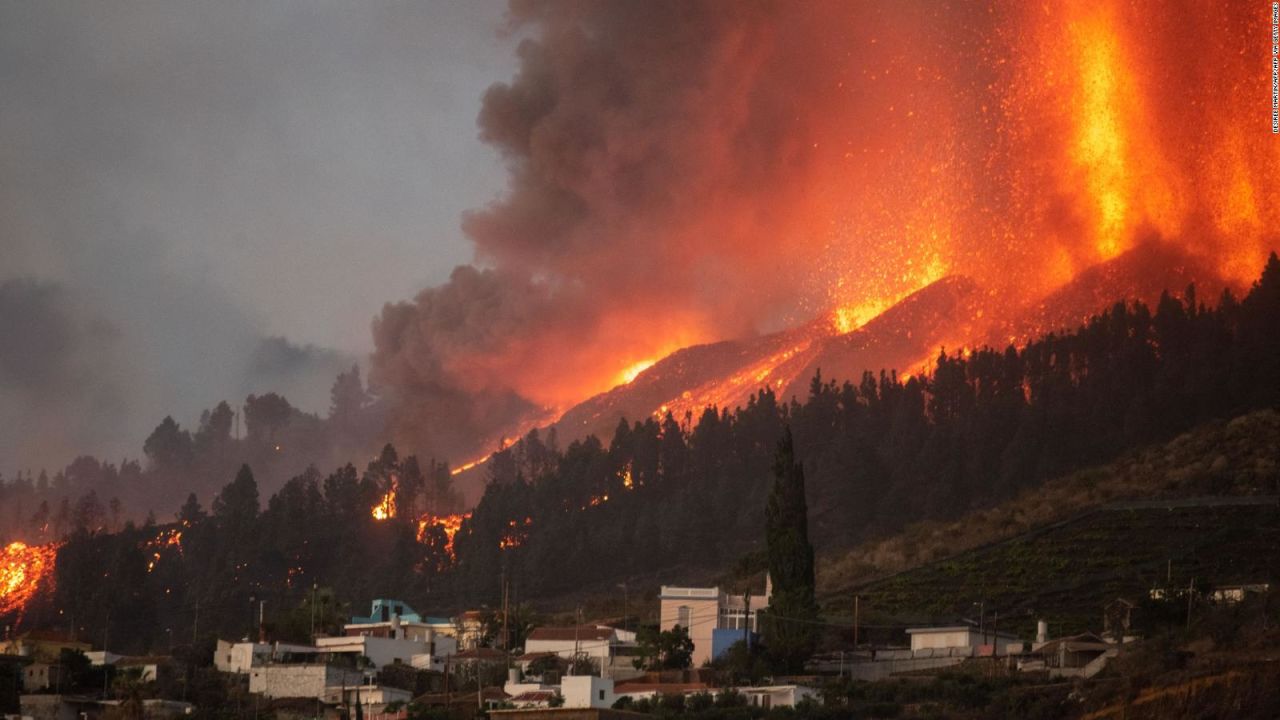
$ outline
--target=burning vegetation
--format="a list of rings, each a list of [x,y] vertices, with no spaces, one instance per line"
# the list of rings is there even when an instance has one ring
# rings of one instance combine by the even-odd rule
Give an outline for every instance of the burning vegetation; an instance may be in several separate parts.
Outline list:
[[[29,545],[20,541],[14,541],[5,546],[0,556],[0,617],[15,617],[20,621],[27,605],[38,592],[48,592],[51,588],[59,543],[52,543],[41,545]]]
[[[153,572],[166,550],[172,550],[178,554],[182,555],[182,530],[178,528],[170,528],[159,532],[153,539],[142,543],[141,548],[150,555],[147,565],[147,572]]]

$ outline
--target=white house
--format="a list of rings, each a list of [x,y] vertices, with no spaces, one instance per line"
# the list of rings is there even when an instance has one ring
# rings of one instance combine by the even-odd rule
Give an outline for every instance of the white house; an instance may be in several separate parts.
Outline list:
[[[374,667],[378,668],[393,664],[411,664],[415,656],[423,655],[432,656],[431,647],[426,641],[370,636],[342,636],[316,639],[316,647],[319,651],[368,658]]]
[[[620,658],[624,659],[624,665],[628,664],[635,645],[636,633],[602,625],[586,625],[575,627],[540,627],[533,630],[525,640],[525,658],[545,654],[553,654],[566,659],[572,659],[575,653],[592,661],[596,668],[603,672],[609,672]]]
[[[90,662],[91,666],[97,667],[105,665],[113,665],[125,656],[104,650],[96,650],[83,653]]]
[[[261,666],[287,655],[315,655],[318,651],[314,646],[285,643],[230,642],[218,640],[215,648],[214,659],[215,668],[223,673],[248,674],[251,668]]]
[[[364,678],[360,672],[329,664],[309,664],[269,665],[251,668],[249,675],[249,691],[270,698],[324,698],[329,688],[362,685]]]
[[[820,700],[818,691],[813,688],[797,685],[777,685],[742,688],[740,692],[744,695],[751,706],[764,708],[783,707],[793,707],[808,699],[816,701]]]
[[[705,588],[660,586],[660,630],[667,631],[678,625],[687,631],[694,645],[692,663],[694,667],[699,667],[728,649],[733,643],[747,638],[747,633],[757,633],[757,615],[760,608],[767,607],[771,594],[771,585],[767,579],[764,596],[753,596],[748,607],[746,598],[739,595],[731,595],[718,588]]]
[[[614,692],[614,683],[612,679],[590,676],[569,676],[561,679],[561,694],[564,699],[564,708],[611,708],[618,699]]]
[[[407,703],[412,699],[413,695],[410,691],[386,686],[366,684],[358,686],[330,686],[325,690],[324,702],[331,705],[342,705],[354,708],[358,701],[366,718],[385,711],[386,706],[396,702]]]
[[[1005,632],[997,632],[987,629],[983,630],[970,626],[912,628],[906,631],[911,640],[911,649],[913,653],[928,650],[936,650],[967,649],[971,651],[979,651],[985,647],[995,648],[1012,644],[1021,644],[1018,636]]]

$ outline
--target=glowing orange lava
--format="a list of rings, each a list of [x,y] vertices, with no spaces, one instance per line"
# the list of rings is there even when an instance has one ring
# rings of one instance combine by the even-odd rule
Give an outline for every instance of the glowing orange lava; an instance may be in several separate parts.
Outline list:
[[[636,362],[628,366],[618,374],[616,384],[623,385],[631,383],[641,373],[654,365],[659,358],[652,358]]]
[[[463,464],[451,470],[451,475],[458,475],[485,463],[490,458],[490,454],[486,456]]]
[[[528,529],[533,522],[531,517],[525,517],[521,523],[516,520],[510,520],[508,523],[508,528],[504,535],[500,540],[499,547],[502,550],[508,550],[520,547],[528,539]]]
[[[44,582],[52,583],[59,542],[33,546],[16,540],[7,545],[0,554],[0,616],[16,615],[19,620],[31,600]]]
[[[396,517],[396,492],[393,490],[384,494],[380,502],[371,509],[371,513],[374,518],[380,521]]]
[[[160,531],[155,538],[142,544],[141,549],[149,551],[151,555],[147,567],[147,572],[152,572],[161,559],[163,550],[167,548],[174,548],[180,555],[182,551],[182,531],[175,528]]]
[[[455,558],[454,547],[454,539],[464,522],[471,517],[471,512],[466,513],[437,516],[429,513],[425,514],[418,520],[417,529],[417,540],[424,543],[427,539],[427,532],[429,528],[438,527],[442,529],[446,537],[445,551],[451,558]]]

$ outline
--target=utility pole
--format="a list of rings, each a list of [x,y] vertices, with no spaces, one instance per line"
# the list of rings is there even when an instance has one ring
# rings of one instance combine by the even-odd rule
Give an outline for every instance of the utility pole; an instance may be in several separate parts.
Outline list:
[[[992,633],[993,657],[998,657],[999,653],[998,648],[999,641],[998,636],[998,609],[993,612],[993,628]]]
[[[106,657],[109,652],[108,647],[108,640],[110,617],[110,610],[106,615],[106,621],[103,632],[104,633],[103,648],[104,653],[103,676],[103,698],[108,699],[108,685],[110,674],[108,666],[106,662]]]
[[[628,620],[628,586],[626,582],[618,583],[616,587],[623,590],[624,594],[624,611],[623,616],[624,632],[629,631]]]
[[[751,624],[750,620],[751,616],[750,610],[751,606],[751,594],[749,588],[744,594],[744,617],[743,622],[744,642],[748,651],[751,649],[750,628]]]
[[[310,616],[311,623],[310,636],[311,643],[314,647],[316,638],[315,627],[315,614],[316,594],[318,587],[318,583],[313,582],[313,590],[311,599]]]
[[[854,649],[857,649],[859,642],[859,623],[860,605],[859,607],[860,596],[855,593],[854,600],[854,611],[853,634],[853,641]]]
[[[502,588],[502,649],[509,654],[508,615],[508,588],[504,567],[501,578]]]
[[[582,609],[579,605],[576,610],[576,617],[574,637],[574,654],[572,664],[570,670],[571,675],[577,675],[577,668],[580,650],[580,639],[579,634],[582,621]]]

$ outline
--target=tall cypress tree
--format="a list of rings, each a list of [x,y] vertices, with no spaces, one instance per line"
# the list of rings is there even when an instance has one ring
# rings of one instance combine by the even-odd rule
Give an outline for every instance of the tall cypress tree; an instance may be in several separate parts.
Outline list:
[[[768,570],[773,586],[773,593],[767,610],[762,617],[762,629],[766,646],[776,670],[783,672],[799,672],[815,648],[817,637],[816,627],[817,609],[815,594],[814,551],[808,537],[807,508],[803,467],[796,459],[791,429],[786,426],[778,446],[774,464],[775,482],[766,507],[766,531]]]

